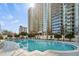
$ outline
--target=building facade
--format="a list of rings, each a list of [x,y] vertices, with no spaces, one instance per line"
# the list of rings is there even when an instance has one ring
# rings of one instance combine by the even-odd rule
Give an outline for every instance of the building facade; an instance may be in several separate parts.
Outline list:
[[[46,34],[48,30],[48,18],[49,20],[48,16],[49,12],[48,14],[48,3],[44,3],[46,4],[43,4],[43,33]]]
[[[28,25],[29,29],[29,33],[34,33],[32,32],[37,33],[43,33],[41,34],[45,33],[49,32],[48,33],[50,32],[51,34],[51,22],[50,24],[51,20],[51,17],[48,17],[52,15],[51,14],[49,11],[52,9],[48,8],[51,6],[47,3],[42,4],[44,3],[37,3],[36,2],[35,7],[31,8],[33,7],[30,8],[28,12],[29,16],[29,21],[28,19],[29,23],[29,27]]]
[[[65,15],[65,34],[72,33],[76,32],[75,31],[75,11],[74,13],[75,9],[74,6],[75,8],[75,4],[73,3],[66,3],[68,4],[64,4],[65,8],[65,12],[64,10],[65,14],[64,17]]]
[[[74,15],[75,19],[75,34],[78,35],[79,35],[79,3],[76,3],[74,9],[75,9],[74,13],[75,11],[75,17]]]
[[[29,17],[28,24],[29,24],[28,28],[30,33],[36,32],[34,30],[35,26],[34,28],[35,25],[34,22],[35,24],[34,19],[34,12],[33,8],[30,8],[28,12],[29,16],[28,19]]]
[[[64,17],[66,17],[62,20],[65,20],[65,28],[64,31],[65,29],[65,34],[71,33],[75,33],[73,34],[78,35],[79,33],[79,4],[77,3],[66,3],[68,4],[64,4],[64,9],[65,7],[64,13],[65,13]]]
[[[19,29],[19,33],[24,32],[28,33],[27,32],[27,27],[20,26]]]
[[[42,10],[43,12],[42,6],[43,8],[42,4],[38,3],[39,4],[35,4],[35,6],[30,8],[28,12],[29,16],[28,18],[30,19],[28,19],[29,23],[29,27],[28,25],[29,29],[29,33],[33,34],[31,33],[37,33],[42,32],[43,25],[42,27],[42,25],[43,21],[42,23],[43,18],[43,14]]]
[[[48,34],[58,34],[65,35],[70,33],[79,34],[79,4],[78,3],[74,4],[76,3],[39,3],[35,4],[35,7],[34,8],[30,8],[29,11],[29,24],[28,28],[29,26],[29,31],[30,33],[35,32],[36,33],[40,33],[45,34],[43,33]]]
[[[51,12],[52,24],[52,33],[55,34],[63,34],[63,4],[59,3],[52,3],[51,6]]]
[[[52,33],[63,34],[65,35],[71,33],[78,34],[79,32],[79,5],[77,2],[76,4],[72,3],[64,3],[60,4],[62,3],[59,3],[55,4],[51,4],[52,12],[51,10],[52,15],[51,13],[52,17],[51,15],[52,19]]]

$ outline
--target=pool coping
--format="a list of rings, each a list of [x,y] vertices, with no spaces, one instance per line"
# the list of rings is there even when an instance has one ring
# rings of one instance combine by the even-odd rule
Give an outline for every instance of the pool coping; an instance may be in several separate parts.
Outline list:
[[[49,51],[57,53],[72,53],[79,52],[79,46],[73,43],[69,42],[61,42],[64,43],[75,46],[78,48],[75,50],[64,51],[54,50],[45,50],[48,51]],[[59,41],[58,40],[58,42],[59,42]],[[44,51],[44,52],[45,52],[46,51]]]

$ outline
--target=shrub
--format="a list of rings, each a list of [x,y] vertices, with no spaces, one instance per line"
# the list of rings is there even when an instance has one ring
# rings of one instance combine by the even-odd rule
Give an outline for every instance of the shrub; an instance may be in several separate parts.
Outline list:
[[[28,37],[35,37],[35,34],[29,34]]]
[[[17,37],[21,36],[18,34],[13,35],[16,37]]]
[[[62,38],[62,35],[58,34],[55,34],[54,37],[60,39],[58,38]]]
[[[23,32],[19,33],[19,35],[26,36],[28,34],[26,32]]]
[[[70,34],[65,35],[65,38],[68,38],[70,42],[72,38],[75,38],[74,34],[70,33]]]

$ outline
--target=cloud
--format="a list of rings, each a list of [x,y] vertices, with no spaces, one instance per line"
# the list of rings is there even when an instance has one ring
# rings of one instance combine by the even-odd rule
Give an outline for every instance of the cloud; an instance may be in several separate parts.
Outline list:
[[[22,26],[24,25],[22,24],[18,24]]]
[[[8,15],[7,17],[8,19],[12,19],[15,18],[11,15]]]
[[[19,20],[13,20],[12,23],[14,24],[19,22]]]
[[[14,18],[10,13],[9,15],[3,16],[1,17],[4,19],[12,20]]]

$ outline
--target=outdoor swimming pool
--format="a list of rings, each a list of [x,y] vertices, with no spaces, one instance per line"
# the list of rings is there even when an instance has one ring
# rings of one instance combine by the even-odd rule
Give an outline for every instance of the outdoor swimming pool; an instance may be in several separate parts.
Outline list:
[[[29,40],[23,39],[25,40],[17,40],[14,42],[19,43],[20,47],[21,48],[25,50],[31,51],[38,50],[40,51],[51,50],[63,51],[67,51],[76,50],[78,48],[76,46],[69,44],[61,42],[49,40]]]

